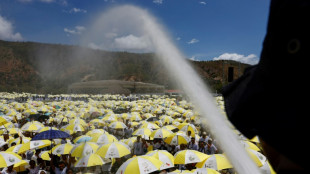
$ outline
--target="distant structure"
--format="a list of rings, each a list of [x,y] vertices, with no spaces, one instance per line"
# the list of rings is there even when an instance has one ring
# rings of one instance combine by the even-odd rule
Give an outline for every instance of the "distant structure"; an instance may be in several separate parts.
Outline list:
[[[130,81],[114,80],[102,80],[98,81],[91,81],[74,83],[68,86],[68,93],[82,94],[123,94],[127,95],[132,94],[164,94],[165,90],[164,86],[155,84],[139,82]]]

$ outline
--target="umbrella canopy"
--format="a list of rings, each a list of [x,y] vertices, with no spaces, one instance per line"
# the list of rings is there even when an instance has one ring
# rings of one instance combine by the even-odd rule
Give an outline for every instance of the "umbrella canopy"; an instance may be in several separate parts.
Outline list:
[[[268,160],[263,166],[259,167],[259,171],[260,169],[261,173],[266,174],[276,174],[276,173],[272,167],[269,163]]]
[[[189,131],[191,131],[191,137],[195,137],[195,133],[198,133],[198,131],[194,125],[189,123],[182,123],[177,126],[180,131],[183,131],[187,133]]]
[[[161,170],[174,167],[174,156],[167,151],[165,150],[154,150],[156,151],[151,151],[146,154],[147,156],[151,156],[154,157],[163,162],[163,164],[160,168],[160,170]]]
[[[121,142],[115,142],[107,144],[106,144],[99,147],[97,151],[95,153],[99,155],[103,158],[120,158],[131,153],[130,150],[129,146]]]
[[[178,128],[172,125],[166,125],[168,126],[164,126],[163,128],[171,131],[175,129],[176,129]]]
[[[4,168],[18,163],[22,162],[22,157],[13,152],[0,152],[0,168]]]
[[[93,138],[90,136],[86,135],[82,135],[78,137],[73,140],[73,142],[78,144],[79,143],[83,142],[87,142],[91,140]]]
[[[128,159],[125,163],[123,163],[117,171],[116,174],[146,174],[159,170],[162,164],[162,162],[154,157],[143,155],[145,156],[139,156]]]
[[[3,125],[9,122],[9,121],[4,118],[5,117],[0,117],[0,125]]]
[[[98,134],[93,134],[91,135],[92,139],[91,138],[90,142],[94,142],[100,145],[101,144],[105,144],[115,142],[119,141],[118,140],[115,136],[108,134],[100,134],[96,133]]]
[[[44,127],[45,126],[41,123],[37,121],[31,121],[33,122],[28,122],[20,128],[22,129],[20,130],[32,132],[37,131]]]
[[[17,153],[18,154],[20,149],[23,144],[20,144],[12,146],[6,150],[6,152],[10,152]]]
[[[51,129],[50,130],[44,131],[36,135],[31,139],[34,140],[46,140],[57,139],[66,138],[70,137],[70,134],[67,133],[59,130],[55,130]]]
[[[41,153],[40,151],[39,157],[46,161],[50,161],[51,159],[49,155],[49,151],[42,151]]]
[[[242,145],[246,148],[248,148],[256,151],[260,151],[260,149],[253,143],[249,141],[244,141],[242,140],[240,141]]]
[[[196,164],[196,167],[201,168],[211,168],[215,170],[221,170],[231,168],[233,168],[232,164],[229,161],[225,155],[221,154],[213,154],[203,161]]]
[[[260,167],[264,165],[267,161],[267,158],[262,154],[261,153],[251,149],[247,148],[246,150],[250,156],[253,161],[255,162],[258,167]]]
[[[172,132],[171,131],[166,129],[161,128],[159,129],[158,129],[152,132],[150,136],[150,137],[155,138],[165,138],[171,135],[172,134],[174,133]]]
[[[174,156],[175,160],[175,164],[182,164],[197,163],[202,161],[208,158],[210,156],[195,150],[184,150],[177,152]]]
[[[38,149],[40,149],[51,145],[51,141],[49,140],[37,140],[35,141],[31,141],[27,143],[23,144],[22,145],[19,150],[19,153],[18,154],[24,153],[29,150]]]
[[[114,122],[113,122],[108,125],[108,127],[115,129],[123,129],[128,127],[122,122],[118,121]]]
[[[169,144],[169,145],[173,145],[188,144],[190,141],[189,137],[184,134],[180,133],[174,133],[170,135],[163,141],[165,142]]]
[[[158,129],[161,128],[157,125],[153,123],[147,122],[145,122],[145,124],[144,122],[140,128],[147,128],[154,129]]]
[[[107,134],[109,133],[102,129],[94,129],[89,131],[85,134],[89,136],[92,134],[98,133],[103,134],[105,134],[103,133]]]
[[[70,154],[72,149],[73,149],[74,145],[70,144],[60,144],[52,148],[52,154],[58,155],[65,154]]]
[[[100,165],[100,166],[104,164],[104,162],[100,156],[96,154],[89,154],[91,155],[84,156],[79,159],[75,162],[74,167],[87,167],[96,166]]]
[[[71,151],[71,156],[76,157],[80,157],[89,155],[93,153],[97,150],[99,146],[95,143],[91,142],[84,142],[79,144],[78,144],[73,147]]]
[[[152,132],[152,130],[148,128],[139,128],[141,129],[136,129],[138,130],[134,131],[132,135],[145,135],[150,136]]]

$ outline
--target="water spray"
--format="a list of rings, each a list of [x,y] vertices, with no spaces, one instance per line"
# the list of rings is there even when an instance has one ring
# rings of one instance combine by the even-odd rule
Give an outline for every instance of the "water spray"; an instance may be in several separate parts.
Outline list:
[[[137,7],[129,5],[125,5],[111,9],[110,12],[119,12],[125,17],[124,21],[136,20],[140,21],[139,30],[143,29],[143,34],[147,36],[151,41],[155,51],[159,58],[166,67],[169,73],[171,73],[181,85],[182,88],[189,97],[195,106],[197,106],[201,114],[207,121],[207,125],[219,143],[221,147],[238,173],[243,174],[256,174],[260,173],[257,167],[247,153],[240,143],[236,135],[228,125],[226,120],[218,107],[217,107],[209,90],[191,66],[187,63],[185,58],[169,38],[162,26],[160,26],[152,16],[146,11]],[[134,16],[134,19],[128,19],[128,16]],[[129,12],[131,14],[125,14]]]

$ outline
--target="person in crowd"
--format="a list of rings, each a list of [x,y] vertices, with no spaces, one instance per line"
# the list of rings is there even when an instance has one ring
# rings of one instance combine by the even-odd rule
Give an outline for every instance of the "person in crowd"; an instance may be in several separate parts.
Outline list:
[[[25,170],[27,170],[28,174],[37,174],[39,172],[40,168],[41,167],[35,164],[37,163],[33,160],[30,160],[29,165],[31,166]]]
[[[195,137],[192,137],[190,142],[188,144],[188,149],[194,150],[198,150],[198,146],[195,140]]]
[[[206,150],[206,154],[210,155],[218,153],[218,151],[216,147],[215,146],[214,144],[213,146],[213,140],[210,138],[209,138],[207,143],[205,147]]]
[[[137,140],[134,144],[133,146],[133,150],[132,154],[135,155],[143,155],[144,151],[143,153],[143,144],[141,140],[141,136],[139,136],[138,135]]]
[[[206,132],[203,132],[201,138],[200,137],[199,141],[203,141],[204,143],[208,143],[207,142],[209,138],[210,137],[208,137]]]
[[[17,174],[16,170],[13,169],[13,166],[15,165],[12,165],[4,168],[3,169],[0,173],[1,174]]]

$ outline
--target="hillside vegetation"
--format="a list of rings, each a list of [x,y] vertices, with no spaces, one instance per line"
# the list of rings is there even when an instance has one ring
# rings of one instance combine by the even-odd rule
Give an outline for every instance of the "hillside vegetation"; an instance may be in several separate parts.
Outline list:
[[[98,80],[110,80],[114,79],[119,80],[147,82],[163,85],[168,89],[178,89],[173,77],[168,74],[165,68],[153,53],[139,53],[117,52],[111,52],[91,49],[78,46],[63,45],[57,44],[49,44],[29,42],[16,42],[0,41],[0,91],[17,92],[50,93],[54,94],[67,92],[68,85],[75,82]],[[227,83],[227,71],[228,67],[234,67],[234,79],[240,76],[244,70],[248,65],[233,61],[189,61],[204,81],[210,86],[212,90],[220,92],[222,86]]]

